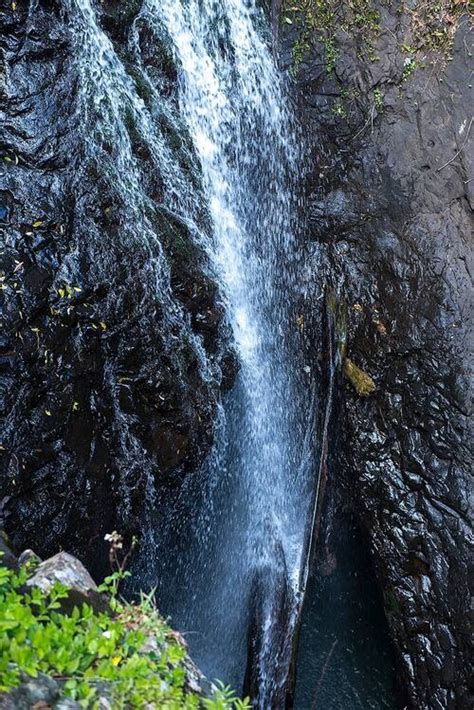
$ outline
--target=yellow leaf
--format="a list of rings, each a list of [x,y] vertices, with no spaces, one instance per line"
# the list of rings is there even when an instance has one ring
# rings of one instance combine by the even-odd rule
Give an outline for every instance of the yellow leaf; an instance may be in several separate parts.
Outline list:
[[[17,6],[15,1],[12,1],[11,6],[12,10],[15,11]]]
[[[45,414],[48,416],[52,416],[52,414],[50,410],[45,410]]]
[[[35,228],[42,226],[43,222],[44,221],[39,220],[37,221],[35,221],[32,226]]]
[[[60,298],[64,298],[65,294],[65,290],[61,288],[58,289],[58,293],[60,297]]]
[[[101,323],[99,323],[102,329],[102,330],[106,330],[107,326],[105,322],[101,321],[99,322]]]
[[[117,666],[119,665],[121,661],[121,657],[119,656],[115,656],[113,657],[112,658],[112,662],[113,666]]]
[[[75,402],[74,400],[72,409],[74,412],[78,410],[79,406],[79,404],[76,400]]]

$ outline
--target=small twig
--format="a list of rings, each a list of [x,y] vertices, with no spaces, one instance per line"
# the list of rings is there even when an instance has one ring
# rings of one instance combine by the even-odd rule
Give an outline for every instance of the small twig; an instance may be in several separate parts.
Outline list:
[[[326,660],[322,669],[320,677],[318,681],[314,695],[313,700],[311,707],[311,710],[316,710],[316,704],[319,690],[320,690],[322,683],[328,667],[330,660],[336,645],[337,645],[339,639],[335,639],[327,655]]]
[[[471,118],[468,128],[465,140],[459,149],[453,157],[442,166],[438,168],[436,172],[439,172],[446,167],[456,159],[459,155],[465,146],[468,140],[470,131],[474,118]]]
[[[370,114],[367,120],[359,131],[348,140],[352,141],[356,139],[366,128],[371,122],[371,117]]]

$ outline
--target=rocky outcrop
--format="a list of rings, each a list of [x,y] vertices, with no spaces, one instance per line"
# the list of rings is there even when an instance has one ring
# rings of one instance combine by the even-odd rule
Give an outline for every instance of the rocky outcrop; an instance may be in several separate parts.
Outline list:
[[[453,50],[433,50],[429,38],[430,27],[414,26],[413,13],[377,2],[372,7],[379,13],[377,27],[369,29],[373,61],[362,50],[367,44],[367,27],[354,24],[352,33],[336,33],[332,45],[314,33],[296,74],[298,99],[313,162],[313,172],[308,178],[308,272],[313,272],[311,308],[320,301],[324,281],[334,287],[347,312],[345,335],[348,356],[373,378],[377,390],[362,399],[347,382],[341,427],[344,444],[339,459],[343,471],[347,505],[355,509],[369,536],[374,564],[385,599],[385,608],[397,654],[402,704],[414,708],[469,708],[472,702],[469,682],[469,547],[472,540],[471,474],[470,367],[472,312],[472,218],[473,196],[472,129],[468,106],[472,105],[472,38],[468,16],[458,17]],[[282,58],[289,66],[297,31],[288,23]]]
[[[128,538],[140,528],[139,518],[156,485],[175,485],[204,458],[212,442],[215,411],[220,389],[232,380],[232,355],[228,349],[223,313],[203,250],[190,234],[187,226],[162,203],[162,176],[132,118],[116,104],[111,114],[120,130],[107,135],[101,124],[115,87],[93,86],[100,93],[88,96],[83,73],[95,58],[80,56],[83,47],[95,52],[86,4],[52,1],[3,4],[0,14],[1,48],[6,68],[2,86],[3,131],[1,141],[0,228],[4,245],[0,257],[3,324],[0,340],[0,397],[3,420],[0,436],[0,469],[1,509],[5,524],[17,547],[34,546],[44,557],[63,545],[82,557],[96,577],[104,571],[107,553],[103,534],[119,528]],[[153,66],[164,95],[172,97],[176,75],[161,47],[142,31],[139,59],[127,53],[127,39],[140,3],[103,3],[100,29],[117,50],[125,75],[144,91],[137,62]],[[125,199],[122,180],[153,205],[149,214],[132,209]],[[189,146],[175,136],[174,144],[180,160],[193,160]],[[130,150],[129,163],[117,169],[121,140]],[[140,175],[140,187],[127,180],[127,172]]]

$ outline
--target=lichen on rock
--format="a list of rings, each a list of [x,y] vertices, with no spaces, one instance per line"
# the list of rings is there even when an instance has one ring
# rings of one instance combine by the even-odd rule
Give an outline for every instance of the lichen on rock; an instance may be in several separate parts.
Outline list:
[[[348,358],[346,357],[343,368],[344,374],[356,391],[359,396],[367,396],[371,394],[376,390],[376,386],[374,380],[363,370],[356,365]]]

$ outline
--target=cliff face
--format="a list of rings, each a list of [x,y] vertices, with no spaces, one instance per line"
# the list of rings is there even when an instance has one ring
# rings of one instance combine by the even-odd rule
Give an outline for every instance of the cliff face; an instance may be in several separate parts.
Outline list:
[[[104,570],[103,534],[117,528],[130,535],[137,530],[144,500],[152,494],[154,485],[172,485],[200,463],[212,443],[216,403],[231,360],[222,310],[204,254],[180,219],[168,209],[161,172],[125,98],[119,80],[107,87],[94,50],[94,38],[85,3],[45,1],[4,4],[0,17],[2,51],[6,69],[2,91],[4,118],[1,147],[0,227],[4,244],[0,255],[4,317],[1,339],[1,401],[3,413],[0,480],[2,513],[11,538],[18,547],[33,545],[45,556],[64,546],[80,556],[96,575]],[[99,30],[140,86],[140,67],[155,62],[163,97],[170,95],[176,75],[161,46],[141,30],[133,54],[127,43],[138,8],[138,3],[104,3]],[[174,137],[176,160],[189,161],[188,171],[192,176],[194,159],[185,138]],[[135,212],[124,187],[138,190],[142,206]]]
[[[274,1],[274,28],[279,30],[282,67],[293,68],[296,101],[307,146],[307,265],[304,289],[309,311],[300,323],[314,322],[326,286],[336,293],[349,360],[373,379],[377,391],[362,398],[346,382],[341,428],[343,441],[334,470],[340,470],[348,506],[355,510],[367,531],[396,650],[405,703],[415,708],[470,708],[468,685],[468,602],[467,569],[472,513],[468,507],[470,451],[468,358],[471,280],[469,257],[474,192],[470,116],[472,71],[469,20],[461,14],[463,3],[441,2],[444,16],[434,17],[427,2],[400,4],[359,0],[349,3],[301,3],[316,12],[301,27],[293,13],[281,24],[275,18],[286,9]],[[0,253],[4,320],[0,341],[1,457],[1,512],[6,527],[18,548],[33,546],[45,557],[63,546],[81,557],[96,576],[105,569],[104,533],[117,528],[130,537],[139,527],[144,505],[156,485],[174,486],[196,469],[211,447],[217,400],[232,378],[233,360],[217,290],[202,250],[179,218],[166,209],[166,179],[133,119],[119,115],[109,136],[92,131],[107,103],[86,98],[78,61],[77,4],[52,0],[24,1],[0,11],[1,47],[7,71],[1,90],[5,114],[1,148],[0,227],[4,244]],[[144,102],[151,100],[140,80],[140,65],[154,68],[163,100],[172,97],[177,75],[164,48],[142,29],[128,44],[139,3],[103,2],[99,26],[141,88]],[[174,151],[199,188],[199,167],[185,137],[166,116],[161,117]],[[140,176],[140,198],[158,206],[133,216],[119,184],[130,171]],[[119,165],[117,136],[127,144],[129,161]],[[316,337],[308,347],[322,347]]]
[[[308,279],[311,307],[316,307],[327,284],[337,291],[340,310],[346,310],[345,347],[352,362],[373,378],[377,391],[368,397],[359,396],[346,379],[341,431],[344,445],[338,459],[346,495],[345,505],[356,511],[369,536],[375,569],[384,594],[385,608],[397,655],[402,702],[414,708],[468,708],[472,701],[468,681],[469,623],[468,551],[472,533],[472,509],[468,506],[471,481],[470,371],[472,292],[472,209],[474,202],[470,107],[472,103],[472,35],[468,16],[440,16],[438,25],[421,23],[423,3],[397,8],[378,3],[340,3],[326,24],[320,16],[318,23],[287,10],[281,39],[283,64],[294,69],[297,99],[314,171],[308,177]],[[355,6],[364,5],[365,21],[350,14]],[[432,42],[433,31],[444,33],[442,47]],[[318,2],[300,6],[318,8]]]

